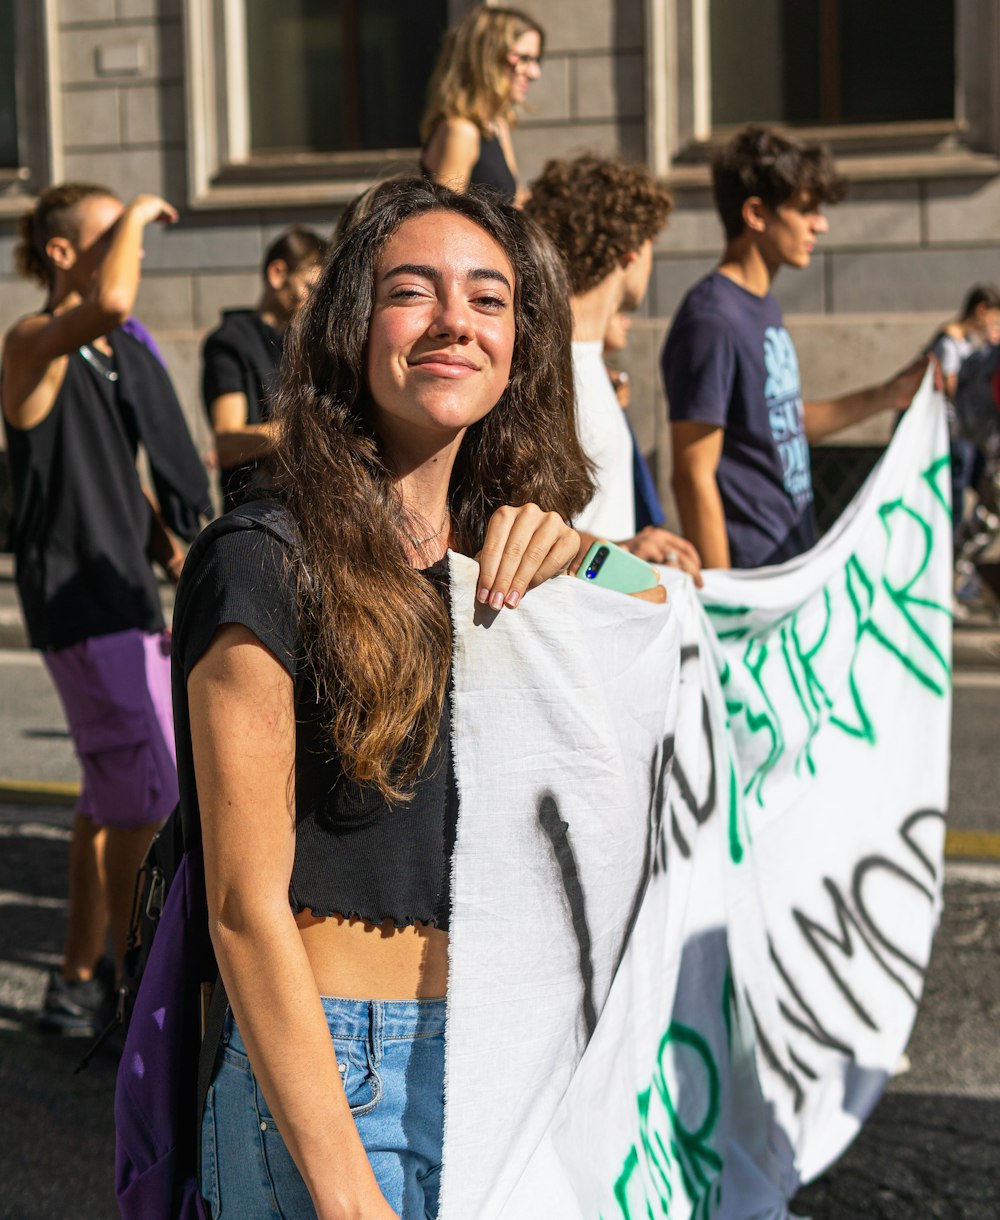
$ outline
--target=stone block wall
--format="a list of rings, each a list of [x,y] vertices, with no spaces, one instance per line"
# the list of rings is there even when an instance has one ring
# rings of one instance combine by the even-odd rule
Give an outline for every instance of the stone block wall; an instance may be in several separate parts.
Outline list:
[[[547,159],[592,149],[601,152],[618,152],[641,160],[645,154],[644,14],[642,0],[545,0],[533,7],[547,30],[543,76],[534,86],[516,136],[516,149],[521,176],[528,181],[539,172]]]

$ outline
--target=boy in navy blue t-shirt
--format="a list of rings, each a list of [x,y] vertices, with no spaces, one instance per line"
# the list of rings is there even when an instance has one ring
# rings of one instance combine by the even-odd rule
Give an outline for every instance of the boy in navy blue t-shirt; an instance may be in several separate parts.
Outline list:
[[[922,357],[884,384],[824,402],[802,402],[796,351],[770,287],[781,266],[808,267],[817,238],[829,229],[821,205],[840,201],[846,188],[825,147],[804,146],[768,128],[748,125],[733,138],[712,164],[715,201],[725,229],[726,245],[719,268],[690,290],[676,315],[661,356],[672,427],[673,485],[685,536],[699,549],[704,567],[747,568],[779,563],[806,551],[816,542],[809,444],[882,411],[905,409],[919,386],[927,361]]]

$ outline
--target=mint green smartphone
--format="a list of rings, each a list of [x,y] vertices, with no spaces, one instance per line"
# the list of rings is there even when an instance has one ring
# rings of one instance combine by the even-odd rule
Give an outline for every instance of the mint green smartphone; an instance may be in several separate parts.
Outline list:
[[[615,543],[597,539],[589,548],[576,573],[578,578],[609,589],[628,594],[642,592],[655,586],[658,582],[658,575],[651,566]]]

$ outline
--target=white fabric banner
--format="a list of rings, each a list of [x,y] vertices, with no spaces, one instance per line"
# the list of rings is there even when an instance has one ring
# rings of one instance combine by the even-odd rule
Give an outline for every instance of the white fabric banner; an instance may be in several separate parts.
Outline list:
[[[926,382],[879,465],[836,526],[811,553],[777,569],[708,575],[699,595],[685,576],[664,569],[670,600],[666,610],[561,579],[531,593],[515,613],[473,614],[475,564],[452,558],[455,643],[454,746],[461,810],[454,860],[442,1215],[443,1219],[781,1218],[795,1189],[838,1157],[873,1107],[907,1042],[939,913],[950,719],[951,543],[948,452],[942,401]]]

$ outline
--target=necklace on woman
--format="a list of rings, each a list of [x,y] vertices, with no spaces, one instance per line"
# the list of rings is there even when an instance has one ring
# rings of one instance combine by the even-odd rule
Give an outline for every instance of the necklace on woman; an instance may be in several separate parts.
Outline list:
[[[419,539],[409,534],[409,540],[414,548],[418,549],[423,546],[439,537],[444,531],[449,521],[450,515],[450,506],[446,503],[444,515],[438,530],[425,538]]]
[[[119,377],[118,372],[101,360],[97,350],[84,343],[78,350],[81,356],[105,379],[110,382],[116,382]]]

